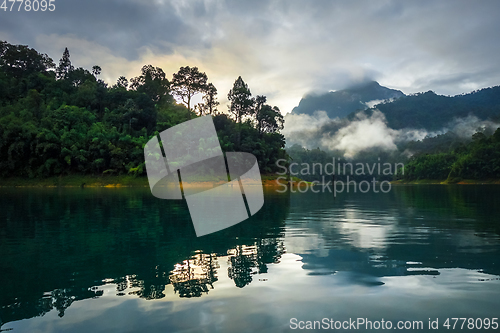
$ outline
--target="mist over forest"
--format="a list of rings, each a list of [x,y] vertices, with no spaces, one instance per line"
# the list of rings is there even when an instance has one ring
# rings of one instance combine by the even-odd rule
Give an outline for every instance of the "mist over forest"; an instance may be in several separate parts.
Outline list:
[[[305,155],[317,155],[320,151],[325,155],[352,161],[375,161],[380,159],[390,162],[410,162],[429,154],[454,153],[471,144],[475,135],[486,138],[491,137],[500,126],[500,87],[498,86],[451,97],[438,95],[431,91],[409,95],[383,87],[374,81],[353,88],[317,95],[309,95],[304,97],[298,107],[285,116],[285,126],[283,132],[286,138],[287,151],[292,158],[303,160]],[[448,176],[449,172],[444,171],[439,174],[445,180]],[[494,172],[488,172],[489,177],[494,177]],[[322,159],[317,156],[306,160]],[[451,171],[451,163],[445,170]]]
[[[452,97],[439,95],[431,91],[406,95],[400,91],[383,87],[373,80],[341,90],[307,95],[292,112],[283,117],[279,107],[269,105],[265,95],[253,96],[247,83],[239,75],[228,94],[229,105],[219,106],[217,89],[197,67],[182,66],[170,80],[161,68],[144,64],[139,75],[128,79],[121,75],[113,86],[100,79],[102,69],[97,64],[90,70],[72,65],[69,50],[65,49],[58,65],[48,56],[26,46],[0,42],[0,157],[0,170],[3,177],[15,176],[32,178],[74,174],[111,175],[145,175],[142,147],[153,135],[194,117],[212,115],[223,151],[242,151],[255,154],[262,173],[273,174],[278,170],[276,161],[325,163],[334,158],[365,163],[406,163],[404,179],[470,179],[500,178],[500,131],[500,87],[496,86]],[[386,180],[398,179],[399,175],[392,173],[377,176]],[[202,103],[195,104],[191,97],[197,94],[202,97]]]

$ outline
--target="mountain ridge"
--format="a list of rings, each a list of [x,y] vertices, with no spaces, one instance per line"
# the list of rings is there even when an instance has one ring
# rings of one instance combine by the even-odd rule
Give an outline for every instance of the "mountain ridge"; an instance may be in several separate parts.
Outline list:
[[[325,111],[330,119],[339,118],[345,118],[353,120],[362,113],[370,117],[377,110],[384,114],[388,127],[393,129],[412,128],[421,128],[429,130],[438,130],[454,119],[473,115],[482,120],[500,121],[500,86],[489,87],[467,93],[451,96],[439,95],[432,91],[422,92],[406,95],[400,91],[381,86],[375,81],[332,92],[316,95],[306,95],[290,114],[302,114],[313,115],[315,111]],[[369,105],[369,101],[377,102],[376,107]]]
[[[296,107],[292,110],[291,114],[307,114],[311,115],[316,111],[320,110],[325,111],[330,118],[340,117],[344,117],[355,111],[363,110],[369,107],[368,102],[375,101],[381,101],[391,99],[396,99],[405,96],[403,92],[385,87],[381,86],[377,81],[371,81],[352,86],[348,88],[336,91],[319,94],[311,94],[304,96]]]
[[[369,116],[376,110],[382,112],[385,116],[388,126],[393,129],[412,128],[424,128],[428,130],[438,130],[454,119],[459,118],[464,118],[470,115],[474,115],[481,120],[487,120],[500,121],[500,86],[494,86],[470,92],[470,93],[451,96],[439,95],[432,91],[404,96],[404,97],[391,102],[378,104],[376,108],[371,108],[360,111],[356,111],[347,116],[348,119],[354,119],[357,114],[364,113]]]

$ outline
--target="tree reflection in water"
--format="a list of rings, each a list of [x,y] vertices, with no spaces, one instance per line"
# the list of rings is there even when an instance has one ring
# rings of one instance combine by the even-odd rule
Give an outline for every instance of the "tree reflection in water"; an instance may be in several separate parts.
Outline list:
[[[228,277],[233,280],[237,287],[242,288],[252,282],[252,275],[267,273],[268,269],[267,265],[273,263],[279,263],[280,259],[284,252],[284,245],[281,239],[273,238],[255,239],[252,245],[240,244],[235,246],[227,251]],[[170,273],[169,280],[172,284],[174,288],[174,292],[179,294],[179,297],[201,297],[204,293],[208,294],[209,290],[214,288],[214,282],[218,281],[217,275],[217,271],[220,267],[216,253],[203,253],[200,249],[194,256],[181,262],[176,264],[174,269]]]
[[[228,250],[228,274],[229,278],[233,279],[237,287],[242,288],[252,282],[252,275],[266,273],[268,269],[266,264],[274,263],[278,263],[284,251],[283,241],[275,238],[268,238],[266,239],[260,239],[253,245],[237,245],[234,249]]]
[[[218,280],[219,263],[229,260],[230,276],[240,288],[251,282],[251,275],[267,272],[267,264],[277,262],[283,252],[284,222],[288,216],[289,194],[267,195],[263,209],[246,221],[232,227],[204,237],[196,237],[186,203],[153,198],[148,188],[116,190],[100,189],[24,189],[3,189],[0,195],[0,326],[6,323],[43,315],[53,310],[61,317],[65,315],[65,310],[76,301],[102,296],[104,285],[115,284],[116,296],[134,295],[147,300],[166,298],[166,286],[172,284],[175,294],[182,298],[199,297],[207,294]]]
[[[174,288],[174,292],[179,294],[180,297],[200,297],[204,293],[208,293],[209,289],[213,289],[213,283],[218,280],[216,274],[217,273],[216,269],[220,267],[215,254],[205,254],[199,251],[192,258],[185,260],[181,263],[176,264],[169,278]]]

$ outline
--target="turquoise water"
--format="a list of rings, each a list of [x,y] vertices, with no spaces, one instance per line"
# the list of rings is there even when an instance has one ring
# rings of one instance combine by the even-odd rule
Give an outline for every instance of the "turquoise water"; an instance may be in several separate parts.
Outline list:
[[[492,319],[500,317],[500,187],[483,185],[457,186],[394,186],[390,193],[343,193],[334,198],[332,194],[298,193],[277,193],[271,189],[266,190],[264,208],[247,221],[215,234],[196,238],[185,202],[155,199],[147,188],[123,189],[93,188],[75,189],[0,189],[0,329],[15,332],[290,332],[325,319],[330,323],[362,320],[374,322],[391,321],[393,332],[398,322],[417,324],[408,331],[477,331],[476,324],[490,322],[488,331],[495,331]],[[444,326],[446,318],[474,318],[474,327],[460,329],[461,321],[448,329]],[[360,325],[356,331],[385,331]],[[429,330],[429,323],[437,320],[437,330]]]

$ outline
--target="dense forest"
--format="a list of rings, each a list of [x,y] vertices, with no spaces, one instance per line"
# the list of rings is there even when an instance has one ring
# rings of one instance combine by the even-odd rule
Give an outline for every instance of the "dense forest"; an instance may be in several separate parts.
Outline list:
[[[375,163],[377,167],[377,172],[372,175],[368,173],[361,175],[351,174],[348,167],[346,173],[340,173],[336,175],[336,179],[345,181],[348,174],[350,179],[363,180],[371,180],[374,176],[378,181],[389,180],[416,181],[421,180],[435,180],[453,182],[458,182],[462,180],[477,180],[500,179],[500,127],[493,133],[477,131],[469,140],[450,132],[433,137],[428,137],[420,141],[411,141],[400,145],[397,150],[389,151],[378,149],[372,149],[364,151],[350,159],[344,159],[342,151],[324,151],[318,148],[314,149],[306,149],[296,144],[286,149],[293,163],[299,164],[296,169],[299,173],[303,162],[313,166],[313,163],[330,164],[333,158],[343,167],[343,163],[350,163],[355,166],[358,162],[371,166]],[[385,162],[394,165],[404,162],[404,172],[399,168],[392,167],[391,174],[378,173],[378,166],[379,162],[383,171]],[[315,180],[322,181],[322,175],[315,174],[298,175],[299,178],[311,181]],[[406,155],[411,151],[411,157]]]
[[[298,146],[291,147],[285,152],[285,137],[280,133],[284,120],[278,108],[268,105],[265,96],[252,96],[248,85],[239,76],[228,94],[228,110],[218,110],[217,89],[208,79],[207,75],[194,67],[182,67],[169,79],[161,68],[150,65],[144,65],[139,76],[128,79],[122,76],[112,86],[99,79],[101,70],[100,66],[93,66],[91,70],[76,68],[71,63],[69,50],[65,50],[57,66],[50,57],[26,46],[0,42],[0,177],[44,177],[73,174],[108,175],[128,174],[136,176],[145,174],[143,148],[149,139],[164,130],[195,117],[212,115],[223,151],[241,151],[255,154],[262,173],[273,173],[280,170],[275,163],[278,159],[291,157],[294,163],[330,163],[333,157],[342,162],[341,152],[325,152],[318,149],[308,150]],[[500,133],[498,129],[494,134],[478,132],[468,141],[451,132],[398,146],[398,151],[386,152],[379,150],[366,151],[356,158],[361,162],[378,163],[406,163],[403,180],[435,179],[445,180],[500,178]],[[500,87],[492,87],[468,94],[452,97],[440,96],[430,92],[403,97],[393,102],[378,105],[392,128],[419,126],[430,129],[450,120],[452,115],[472,112],[484,119],[500,113]],[[380,180],[401,179],[401,175],[387,175],[376,177]],[[203,95],[203,103],[191,105],[195,94]],[[302,177],[307,180],[320,180],[316,174]],[[403,152],[412,152],[410,159]],[[345,162],[358,162],[354,159]]]
[[[421,153],[413,155],[405,166],[405,173],[402,179],[410,181],[424,179],[447,180],[453,182],[459,181],[463,179],[500,179],[500,127],[493,134],[488,136],[481,132],[474,134],[471,141],[467,143],[452,144],[448,150],[443,150],[432,153]]]
[[[353,180],[360,181],[365,180],[370,181],[374,178],[378,181],[391,181],[397,179],[395,172],[403,172],[395,168],[396,164],[400,165],[408,159],[401,156],[400,151],[389,151],[381,149],[376,149],[366,150],[350,159],[344,158],[344,151],[325,151],[318,148],[312,149],[308,149],[296,144],[285,149],[290,158],[290,165],[295,164],[291,175],[307,181],[331,182],[332,178],[328,173],[333,170],[320,172],[320,168],[314,165],[319,162],[323,167],[334,162],[335,166],[335,180],[347,182],[349,176],[349,180]],[[364,168],[359,168],[361,163]],[[308,169],[305,165],[309,165]]]
[[[270,173],[276,170],[276,160],[286,156],[284,149],[285,139],[280,133],[284,121],[278,108],[267,105],[265,96],[253,97],[247,84],[239,76],[228,95],[229,102],[228,110],[224,112],[218,110],[217,89],[197,67],[182,67],[169,79],[161,68],[150,65],[144,65],[139,76],[130,79],[120,76],[114,85],[109,85],[99,78],[102,69],[96,65],[89,70],[72,66],[69,52],[66,48],[57,66],[50,57],[24,45],[13,45],[0,40],[0,177],[43,177],[72,174],[123,174],[140,175],[145,173],[143,148],[150,138],[162,131],[190,119],[205,115],[212,115],[223,151],[240,151],[252,153],[257,157],[261,172]],[[204,102],[192,106],[192,97],[196,94],[202,94]]]

